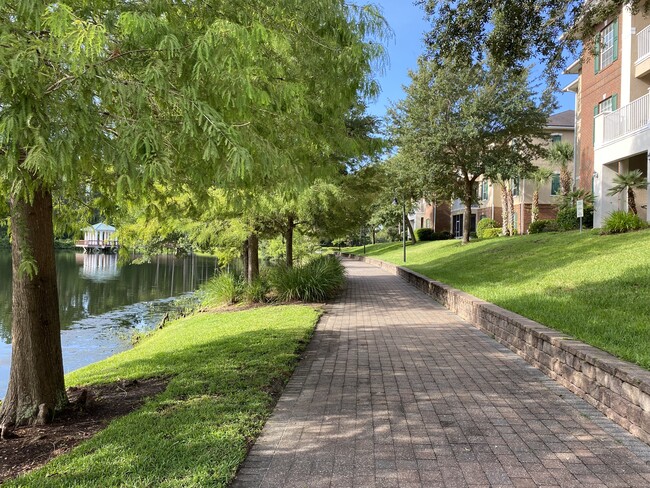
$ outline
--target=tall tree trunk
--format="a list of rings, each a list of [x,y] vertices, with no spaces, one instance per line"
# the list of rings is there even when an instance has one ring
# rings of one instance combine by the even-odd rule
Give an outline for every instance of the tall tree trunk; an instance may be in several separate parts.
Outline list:
[[[407,228],[408,228],[408,232],[410,235],[411,242],[414,244],[416,244],[416,240],[413,228],[407,215],[405,220]]]
[[[284,237],[285,238],[286,254],[286,264],[289,268],[293,266],[293,239],[294,229],[295,225],[293,216],[289,216],[287,222],[287,226]]]
[[[470,239],[471,219],[472,213],[473,191],[474,186],[471,180],[465,179],[465,196],[464,202],[465,206],[463,224],[463,231],[462,244],[468,244]]]
[[[249,261],[249,240],[247,239],[243,242],[242,247],[242,251],[241,256],[242,256],[243,278],[244,276],[247,280],[248,273]]]
[[[560,169],[560,178],[561,194],[564,198],[571,192],[572,182],[571,172],[568,167],[569,166],[565,166]]]
[[[634,215],[638,215],[637,209],[635,201],[635,195],[634,190],[630,187],[628,185],[627,192],[628,208],[628,212],[630,212],[634,214]]]
[[[0,426],[4,428],[32,423],[42,424],[51,421],[54,413],[64,407],[67,402],[64,381],[53,235],[52,212],[52,197],[49,191],[39,188],[34,194],[32,202],[20,201],[14,196],[11,200],[12,255],[12,285],[13,289],[12,310],[12,358],[8,390],[0,410]]]
[[[539,190],[536,189],[533,194],[531,210],[531,223],[533,223],[538,220],[539,212]]]
[[[249,243],[248,250],[249,250],[248,257],[248,270],[247,279],[248,283],[251,283],[257,279],[259,275],[259,244],[258,237],[254,232],[249,236],[248,243]]]
[[[501,185],[501,193],[502,215],[502,235],[507,237],[508,233],[508,227],[509,215],[510,215],[508,207],[507,190],[507,183],[504,181]]]
[[[511,182],[509,180],[506,184],[506,192],[508,211],[508,235],[512,236],[515,234],[514,223],[514,215],[515,217],[514,208],[514,200]]]
[[[462,244],[468,244],[470,240],[471,219],[472,213],[471,209],[472,199],[467,197],[464,203],[465,205],[463,221],[463,227]]]
[[[373,225],[372,232],[372,243],[373,245],[376,244],[376,230]]]

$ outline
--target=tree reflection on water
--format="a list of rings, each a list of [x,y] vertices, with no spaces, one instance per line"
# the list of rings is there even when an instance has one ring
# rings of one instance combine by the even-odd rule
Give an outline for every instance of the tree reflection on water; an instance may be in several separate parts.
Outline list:
[[[166,255],[155,256],[150,263],[120,266],[117,255],[93,254],[77,254],[73,252],[57,252],[56,258],[64,363],[65,370],[70,371],[112,355],[130,347],[130,337],[133,332],[152,329],[170,307],[174,297],[195,291],[200,284],[215,274],[217,262],[215,258],[192,256],[182,258]],[[11,349],[11,257],[8,251],[0,250],[0,400],[5,393],[9,374]]]

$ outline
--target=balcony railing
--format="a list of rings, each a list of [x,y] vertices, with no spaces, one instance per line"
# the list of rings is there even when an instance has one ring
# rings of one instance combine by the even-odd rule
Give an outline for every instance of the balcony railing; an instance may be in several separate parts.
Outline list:
[[[637,60],[641,60],[650,55],[650,25],[642,30],[637,34],[638,52]]]
[[[641,129],[647,126],[650,120],[650,93],[639,98],[615,111],[608,113],[602,114],[602,143],[606,143]],[[596,143],[600,142],[597,139]]]

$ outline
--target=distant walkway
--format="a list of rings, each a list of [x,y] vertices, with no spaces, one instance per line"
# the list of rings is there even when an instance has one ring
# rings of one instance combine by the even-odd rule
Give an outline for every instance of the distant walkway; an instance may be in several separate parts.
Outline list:
[[[466,323],[405,282],[369,264],[345,260],[349,275],[347,291],[337,302],[328,307],[306,355],[295,372],[270,419],[236,479],[234,487],[490,487],[650,487],[650,448],[479,330]]]

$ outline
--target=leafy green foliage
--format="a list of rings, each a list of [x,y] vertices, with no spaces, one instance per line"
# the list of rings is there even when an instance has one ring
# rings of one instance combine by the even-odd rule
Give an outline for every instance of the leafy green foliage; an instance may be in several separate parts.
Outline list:
[[[334,296],[341,288],[345,281],[345,271],[341,263],[335,258],[331,256],[320,256],[303,265],[290,268],[283,265],[272,269],[269,274],[269,281],[278,299],[282,301],[292,301],[299,300],[307,302],[322,302]]]
[[[575,206],[567,206],[569,207],[559,208],[556,218],[557,225],[560,231],[566,231],[578,229],[580,224],[580,220],[577,216],[577,211]],[[583,227],[586,228],[591,228],[593,225],[593,207],[585,204],[584,208]]]
[[[275,403],[278,390],[288,379],[312,333],[319,314],[316,310],[303,306],[278,306],[231,313],[204,313],[170,323],[164,328],[145,338],[135,348],[69,374],[66,383],[76,386],[160,377],[169,378],[170,382],[164,392],[147,401],[142,408],[110,423],[108,427],[70,452],[57,458],[42,468],[5,484],[12,487],[132,486],[199,487],[227,487],[246,456],[251,442],[258,436]]]
[[[476,233],[479,239],[486,238],[485,233],[486,230],[500,228],[500,227],[494,219],[486,218],[480,220],[477,225],[476,229]]]
[[[427,228],[420,229],[416,229],[415,232],[418,241],[433,241],[453,239],[452,234],[446,231],[440,232],[435,232],[431,229]]]
[[[433,229],[427,228],[426,228],[415,229],[415,233],[417,241],[432,241],[434,236],[433,237],[434,232]]]
[[[547,137],[543,131],[548,114],[535,99],[528,85],[527,73],[502,67],[489,63],[472,65],[452,59],[437,62],[429,59],[420,58],[417,72],[411,73],[412,83],[407,89],[407,96],[391,113],[392,123],[391,130],[405,160],[409,164],[411,174],[420,174],[427,187],[440,196],[460,198],[468,209],[476,199],[476,180],[483,176],[496,180],[499,176],[512,177],[531,172],[534,168],[530,162],[546,153],[540,142]],[[469,235],[469,222],[463,233],[463,241],[467,242]]]
[[[560,229],[557,221],[553,220],[536,220],[535,222],[531,222],[529,226],[528,233],[531,234],[536,234],[544,232],[556,232]]]
[[[565,55],[575,55],[580,40],[585,42],[587,52],[591,51],[595,31],[602,22],[619,14],[622,7],[628,8],[633,12],[648,11],[647,5],[642,0],[615,0],[606,2],[575,0],[507,0],[496,2],[489,0],[416,0],[424,8],[431,22],[431,29],[426,36],[429,55],[437,59],[449,57],[471,64],[489,54],[499,65],[523,70],[532,63],[544,65],[546,88],[543,93],[546,103],[551,103],[554,91],[558,90],[558,76],[567,65]]]
[[[245,283],[242,296],[244,301],[248,303],[263,303],[268,300],[268,296],[271,290],[266,276],[261,275],[250,283]]]
[[[623,173],[616,174],[613,180],[614,186],[606,193],[610,196],[614,196],[624,191],[627,191],[628,210],[634,214],[637,214],[635,193],[634,189],[646,189],[648,185],[648,180],[645,178],[640,170],[634,170]]]
[[[452,234],[446,231],[440,232],[435,232],[431,229],[418,229],[415,231],[418,241],[429,241],[448,240],[454,238]],[[424,237],[419,237],[424,234]],[[426,232],[419,232],[424,231]]]
[[[232,305],[240,301],[244,292],[245,284],[241,276],[237,274],[228,272],[222,272],[202,285],[200,289],[200,294],[202,298],[202,305],[206,307],[217,307],[225,305]]]
[[[482,238],[480,235],[479,238],[482,239],[489,239],[493,238],[500,237],[502,233],[502,229],[499,227],[497,228],[488,228],[484,229],[482,233]],[[478,237],[478,233],[477,231],[477,235]]]
[[[622,211],[617,211],[610,214],[606,219],[603,230],[607,233],[614,234],[627,232],[647,228],[648,226],[647,222],[643,221],[638,215]]]

